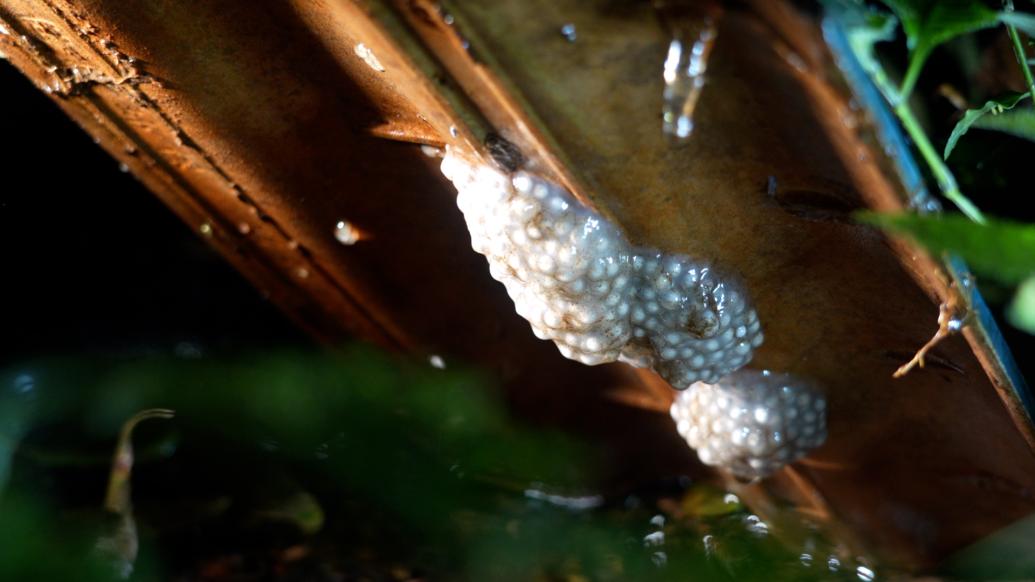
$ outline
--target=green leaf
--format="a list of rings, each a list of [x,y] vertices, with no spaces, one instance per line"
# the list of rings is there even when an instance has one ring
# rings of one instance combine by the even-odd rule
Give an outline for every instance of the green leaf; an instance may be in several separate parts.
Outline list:
[[[924,15],[929,11],[933,2],[922,0],[884,0],[883,3],[889,7],[896,15],[901,22],[902,26],[907,38],[907,45],[911,51],[915,49],[916,43],[919,36]]]
[[[938,46],[958,36],[999,24],[1000,14],[976,0],[883,0],[900,18],[907,37],[907,44],[911,53],[909,65],[900,90],[901,98],[907,99],[912,90],[929,55]]]
[[[1035,110],[1027,109],[1019,109],[997,115],[989,116],[978,119],[973,126],[980,129],[995,130],[1035,142]]]
[[[1014,326],[1029,333],[1035,334],[1035,275],[1025,280],[1018,289],[1016,294],[1007,310],[1007,317]]]
[[[984,224],[975,223],[960,215],[926,216],[911,214],[882,214],[865,212],[857,215],[861,221],[878,226],[890,232],[906,235],[934,253],[951,252],[960,255],[975,272],[991,277],[1008,284],[1016,284],[1035,274],[1035,225],[1016,223],[998,220],[990,220]]]
[[[1006,110],[1011,109],[1024,99],[1031,95],[1027,93],[1012,93],[987,101],[980,109],[970,109],[966,111],[963,117],[955,126],[948,140],[942,157],[947,160],[960,138],[982,117],[989,113],[996,115]]]

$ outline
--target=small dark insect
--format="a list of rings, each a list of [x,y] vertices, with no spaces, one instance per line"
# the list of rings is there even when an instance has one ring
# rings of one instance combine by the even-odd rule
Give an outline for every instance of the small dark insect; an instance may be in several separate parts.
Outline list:
[[[496,164],[503,170],[509,173],[515,172],[523,166],[525,162],[525,158],[516,145],[496,133],[489,133],[486,137],[484,143],[489,153]]]

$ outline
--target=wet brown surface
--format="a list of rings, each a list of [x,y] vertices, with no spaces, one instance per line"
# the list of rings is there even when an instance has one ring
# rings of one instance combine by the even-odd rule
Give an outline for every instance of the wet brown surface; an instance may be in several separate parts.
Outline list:
[[[942,363],[893,382],[890,373],[934,332],[938,298],[947,292],[928,260],[905,263],[879,232],[852,224],[847,213],[857,207],[896,208],[900,197],[854,129],[844,122],[853,114],[817,71],[823,52],[803,54],[808,71],[789,64],[790,47],[773,27],[742,11],[725,12],[691,140],[677,148],[663,140],[660,129],[661,64],[669,38],[647,4],[602,1],[464,2],[449,28],[428,1],[396,2],[397,13],[378,3],[300,0],[290,3],[198,2],[0,0],[0,17],[13,34],[0,37],[0,48],[171,206],[303,326],[328,342],[352,334],[421,355],[481,363],[506,384],[513,408],[526,418],[592,435],[612,462],[615,483],[694,471],[696,463],[664,416],[668,394],[621,365],[588,368],[563,360],[551,345],[535,340],[470,245],[450,187],[413,141],[473,148],[490,126],[522,148],[542,172],[562,181],[620,222],[633,241],[708,259],[745,279],[768,336],[754,364],[810,377],[827,387],[831,410],[829,442],[798,470],[867,546],[900,563],[920,567],[1033,511],[1035,459],[964,339],[952,337],[933,352]],[[333,238],[336,221],[345,219],[370,236],[351,247]],[[385,70],[378,72],[356,54],[358,42],[371,50]],[[558,31],[568,21],[576,25],[579,39],[571,44]],[[408,34],[421,35],[434,57]]]
[[[542,2],[534,9],[481,2],[458,9],[479,33],[511,82],[519,87],[583,182],[589,185],[589,197],[616,217],[634,242],[686,252],[741,274],[756,303],[768,337],[753,364],[812,377],[827,387],[831,404],[830,441],[812,457],[824,465],[803,469],[833,510],[865,538],[905,560],[940,554],[1032,511],[1033,458],[966,343],[957,337],[934,350],[945,366],[933,365],[896,382],[889,377],[900,361],[892,353],[909,353],[930,335],[938,309],[878,232],[851,223],[849,212],[862,207],[892,208],[898,195],[854,131],[853,112],[811,71],[791,62],[795,54],[765,25],[744,13],[728,12],[720,22],[707,87],[698,106],[695,132],[687,142],[672,148],[659,132],[660,71],[643,63],[662,63],[668,40],[648,6],[595,2],[595,14],[581,2]],[[593,26],[580,29],[579,42],[569,44],[556,32],[562,24],[592,17]]]

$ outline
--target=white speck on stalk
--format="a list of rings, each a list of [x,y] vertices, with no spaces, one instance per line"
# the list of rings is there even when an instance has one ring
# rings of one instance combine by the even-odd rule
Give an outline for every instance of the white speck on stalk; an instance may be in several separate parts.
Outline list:
[[[385,67],[380,62],[374,53],[363,43],[359,43],[354,48],[354,53],[372,69],[377,72],[382,73],[386,71]]]
[[[361,238],[360,232],[349,222],[344,220],[340,220],[335,224],[334,235],[336,240],[343,245],[350,246],[358,242]]]

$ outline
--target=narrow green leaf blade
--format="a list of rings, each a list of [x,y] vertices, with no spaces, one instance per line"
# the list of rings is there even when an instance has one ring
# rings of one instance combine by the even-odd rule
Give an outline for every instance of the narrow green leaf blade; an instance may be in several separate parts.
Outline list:
[[[997,115],[993,115],[980,118],[974,122],[973,127],[982,129],[995,130],[1035,142],[1035,110],[1027,109],[1018,109]]]
[[[1019,283],[1035,273],[1035,225],[1016,223],[998,220],[991,220],[984,224],[978,224],[961,215],[925,216],[910,214],[882,214],[866,212],[858,215],[861,221],[878,226],[890,232],[906,235],[934,253],[952,252],[962,257],[975,272],[991,277],[1008,284]]]
[[[1015,296],[1007,310],[1007,317],[1013,326],[1035,335],[1035,275],[1025,280],[1018,289]]]
[[[995,113],[1011,109],[1024,99],[1031,96],[1027,93],[1012,93],[987,101],[980,109],[969,109],[955,126],[946,144],[943,157],[947,160],[960,138],[981,118],[989,113]]]

